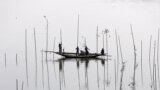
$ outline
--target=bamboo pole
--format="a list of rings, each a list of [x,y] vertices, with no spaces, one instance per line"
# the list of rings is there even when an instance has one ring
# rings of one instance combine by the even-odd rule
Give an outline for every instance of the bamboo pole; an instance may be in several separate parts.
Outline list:
[[[35,85],[37,89],[37,50],[36,37],[36,32],[34,27],[34,38],[35,50]]]
[[[60,60],[59,65],[59,80],[60,90],[62,89],[61,84],[61,74],[62,62]]]
[[[118,81],[118,76],[119,64],[119,51],[118,47],[119,49],[118,45],[118,41],[117,30],[115,30],[116,42],[117,55],[117,70],[116,68],[117,72],[116,70],[117,74],[116,72],[117,76],[116,75],[117,78],[117,83]]]
[[[152,43],[151,45],[152,41],[152,36],[150,36],[150,40],[149,51],[149,64],[150,74],[151,84],[153,82],[152,75],[151,62],[151,49]]]
[[[6,52],[4,56],[5,58],[5,68],[7,68],[7,61]]]
[[[79,68],[79,60],[76,59],[77,65],[78,76],[78,80],[79,90],[80,90],[80,81]]]
[[[43,48],[41,54],[42,52],[42,78],[43,90],[44,88],[44,66],[43,62],[44,64],[43,59]]]
[[[157,90],[157,68],[155,63],[155,90]]]
[[[27,84],[27,88],[29,86],[28,79],[28,65],[27,52],[27,30],[25,30],[25,55],[26,67],[26,74]]]
[[[18,54],[16,52],[16,66],[18,66]]]
[[[132,27],[132,25],[130,25],[132,37],[133,44],[134,52],[134,66],[133,79],[133,90],[137,89],[135,87],[135,83],[136,71],[136,48],[134,38]]]
[[[22,82],[22,85],[21,90],[23,90],[24,82]]]
[[[99,89],[99,71],[98,60],[97,61],[97,83]]]
[[[53,49],[53,60],[54,61],[54,57],[55,53],[54,55],[55,47],[56,38],[54,36],[54,40]],[[53,61],[54,69],[55,76],[56,78],[56,70],[55,67],[56,69],[55,64]]]
[[[50,90],[50,83],[49,70],[48,61],[47,63],[48,57],[47,58],[48,55],[46,51],[46,62],[47,72],[48,85],[48,89]],[[48,50],[48,20],[46,16],[44,16],[45,19],[47,23],[46,26],[46,50],[47,52]]]
[[[142,39],[141,42],[141,82],[143,86],[143,63],[142,58],[143,60],[142,56],[143,57],[142,51],[143,53],[142,49],[143,51],[142,43]]]
[[[62,72],[63,76],[63,82],[65,88],[65,78],[64,67],[64,60],[62,64],[63,66]]]
[[[154,41],[154,48],[153,61],[153,88],[155,88],[155,64],[156,64],[155,60],[156,48],[156,41]]]
[[[160,90],[160,82],[159,69],[159,29],[158,31],[158,37],[157,41],[158,39],[157,44],[157,69],[158,77],[159,89]]]
[[[106,81],[105,72],[105,60],[104,63],[104,90],[105,90],[105,79]]]
[[[78,17],[77,30],[77,48],[79,45],[78,46],[79,39],[79,15],[78,13]]]
[[[96,51],[98,54],[98,27],[97,25],[97,29],[96,38]]]
[[[96,52],[98,55],[98,35],[99,37],[98,32],[98,25],[97,27],[96,40]],[[97,62],[97,84],[99,89],[99,73],[98,70],[99,72],[98,65],[98,59]]]
[[[108,29],[105,30],[106,34],[106,49],[107,57],[106,55],[107,59],[107,85],[108,87],[109,83],[108,75],[109,77],[108,72],[108,33],[109,33]]]
[[[18,90],[18,79],[16,79],[16,90]]]
[[[120,90],[122,90],[123,81],[123,77],[125,66],[125,62],[124,64],[123,58],[121,46],[120,37],[118,35],[119,48],[120,49],[121,61],[122,66],[121,70],[121,74],[120,83]]]
[[[115,74],[115,90],[117,90],[116,85],[117,87],[117,78],[116,71],[117,73],[116,66],[116,60],[114,60],[114,64]]]

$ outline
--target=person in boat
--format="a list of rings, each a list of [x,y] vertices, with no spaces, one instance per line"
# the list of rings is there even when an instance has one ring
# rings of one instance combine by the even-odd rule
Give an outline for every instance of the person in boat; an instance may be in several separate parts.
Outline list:
[[[79,47],[77,45],[76,51],[76,55],[79,55]]]
[[[88,55],[89,53],[88,48],[89,47],[85,46],[85,54]]]
[[[59,43],[59,53],[62,53],[62,45],[63,44]]]
[[[104,55],[104,48],[102,48],[101,53],[101,55]]]

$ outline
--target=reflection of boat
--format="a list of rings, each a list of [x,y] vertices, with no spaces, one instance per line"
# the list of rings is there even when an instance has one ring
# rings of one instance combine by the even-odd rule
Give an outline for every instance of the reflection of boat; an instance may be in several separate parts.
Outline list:
[[[54,59],[56,60],[52,60],[50,61],[55,62],[68,61],[78,61],[82,62],[89,61],[99,61],[103,62],[108,61],[106,59],[100,58],[69,58],[61,57],[63,58]],[[111,59],[107,59],[109,60]]]

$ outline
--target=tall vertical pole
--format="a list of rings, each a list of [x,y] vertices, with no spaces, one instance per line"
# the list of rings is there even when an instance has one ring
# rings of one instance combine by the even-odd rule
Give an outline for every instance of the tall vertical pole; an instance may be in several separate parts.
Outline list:
[[[43,62],[44,64],[43,59],[43,48],[42,51],[42,78],[43,90],[44,88],[44,65]]]
[[[48,50],[48,20],[45,15],[44,17],[47,23],[46,28],[46,51],[49,51]],[[47,52],[46,53],[46,61],[47,69],[47,73],[48,77],[47,75],[48,79],[48,89],[50,90],[50,84],[49,73],[49,69],[47,59],[48,61],[47,56]]]
[[[106,36],[106,47],[107,59],[107,87],[109,83],[108,76],[108,31],[109,33],[108,29],[105,30]]]
[[[114,60],[114,64],[115,74],[115,90],[118,88],[116,88],[117,84],[117,74],[116,76],[117,72],[116,68],[117,70],[116,65],[116,60]]]
[[[150,58],[151,60],[151,47],[152,43],[151,45],[152,41],[152,36],[150,36],[150,40],[149,49],[149,63],[150,75],[151,82],[153,82],[152,75],[151,62]]]
[[[79,16],[78,14],[78,18],[77,29],[77,46],[78,48],[79,36]]]
[[[116,68],[117,72],[116,75],[117,73],[117,81],[118,83],[118,78],[119,72],[118,74],[119,66],[119,51],[118,47],[119,49],[118,45],[118,41],[117,30],[115,30],[116,42],[117,54],[117,70]]]
[[[96,38],[96,51],[98,54],[98,27],[97,25],[97,29]]]
[[[28,66],[27,53],[27,30],[25,30],[25,55],[26,67],[26,74],[27,84],[27,88],[29,86],[28,81]]]
[[[121,59],[122,66],[121,71],[120,86],[120,90],[124,89],[122,88],[123,80],[123,76],[124,72],[125,64],[123,61],[123,58],[121,46],[120,37],[118,35],[119,48]]]
[[[60,29],[60,42],[62,46],[62,29]]]
[[[159,88],[160,90],[160,82],[159,69],[159,29],[158,32],[158,37],[157,41],[158,39],[157,44],[157,69],[158,73],[157,71],[158,74],[158,78]]]
[[[156,56],[155,58],[156,54],[155,56],[156,52],[156,39],[154,42],[154,48],[153,61],[153,85],[152,83],[154,89],[155,87],[155,77],[156,79],[155,74],[156,68],[155,70],[156,61],[155,63]]]
[[[34,37],[35,49],[35,85],[37,89],[37,47],[36,40],[36,36],[35,27],[34,29]]]
[[[18,66],[18,54],[16,52],[16,66]]]
[[[141,42],[141,81],[143,86],[143,65],[142,56],[143,58],[142,53],[142,39]]]
[[[96,52],[98,55],[98,25],[97,27],[96,40]],[[98,63],[98,59],[97,62],[97,79],[98,89],[99,87],[99,74]]]
[[[103,50],[104,48],[104,31],[102,31],[102,36],[103,46]]]
[[[4,56],[5,58],[5,69],[7,67],[7,63],[6,52]]]
[[[18,79],[16,79],[16,90],[18,90]]]
[[[135,90],[135,81],[136,69],[136,48],[134,38],[132,27],[132,25],[130,25],[132,37],[133,44],[134,54],[134,66],[133,79],[133,89]]]
[[[23,90],[24,82],[22,82],[22,85],[21,90]]]

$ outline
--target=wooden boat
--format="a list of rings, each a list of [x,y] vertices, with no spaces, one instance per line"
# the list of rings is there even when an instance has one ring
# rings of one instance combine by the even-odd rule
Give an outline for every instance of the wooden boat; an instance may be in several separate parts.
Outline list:
[[[87,54],[78,54],[70,52],[62,52],[62,53],[51,51],[43,51],[47,53],[47,52],[54,53],[55,53],[62,56],[66,58],[97,58],[99,56],[105,56],[106,54],[103,55],[99,53],[90,53],[86,55]]]
[[[57,52],[53,52],[59,55],[64,56],[66,58],[95,58],[99,56],[103,56],[105,55],[94,53],[90,53],[86,55],[87,54],[83,54],[69,53],[65,52],[61,53]]]

